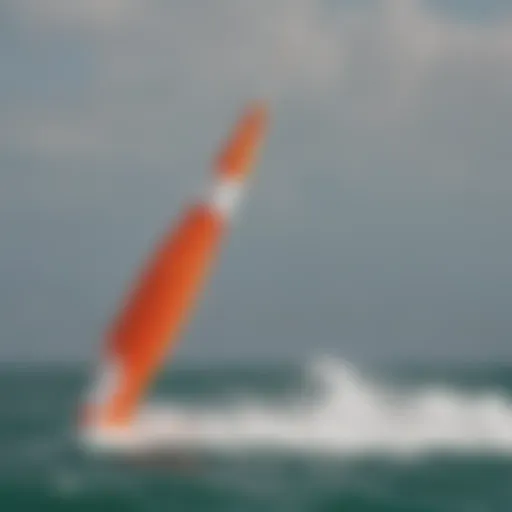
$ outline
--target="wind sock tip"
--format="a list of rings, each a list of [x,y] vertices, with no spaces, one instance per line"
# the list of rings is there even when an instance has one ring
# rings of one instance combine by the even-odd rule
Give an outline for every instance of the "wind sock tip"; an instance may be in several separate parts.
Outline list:
[[[268,106],[266,102],[262,101],[253,101],[248,104],[242,114],[231,136],[221,152],[217,162],[218,167],[222,175],[226,177],[237,178],[241,178],[249,173],[258,148],[266,132],[268,121]]]

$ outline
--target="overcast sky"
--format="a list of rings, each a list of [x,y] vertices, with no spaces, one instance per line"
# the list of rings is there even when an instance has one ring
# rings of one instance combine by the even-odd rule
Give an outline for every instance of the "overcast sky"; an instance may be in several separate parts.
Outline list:
[[[471,360],[512,358],[512,8],[507,0],[0,0],[0,329],[0,359],[93,359],[103,330],[134,273],[162,231],[203,184],[213,152],[244,101],[264,95],[273,101],[273,128],[257,176],[195,321],[180,349],[181,358],[288,358],[330,353],[354,360],[448,358]]]

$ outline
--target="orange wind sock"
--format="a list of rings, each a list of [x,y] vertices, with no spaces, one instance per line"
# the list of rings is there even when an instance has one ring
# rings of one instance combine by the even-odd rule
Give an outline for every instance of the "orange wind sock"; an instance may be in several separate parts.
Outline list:
[[[167,234],[146,267],[107,334],[102,363],[97,380],[85,406],[84,419],[87,425],[118,427],[130,424],[136,413],[138,405],[155,373],[163,363],[169,348],[174,345],[191,312],[218,250],[228,220],[238,201],[245,179],[250,172],[267,127],[267,111],[265,105],[255,104],[248,107],[216,161],[214,183],[206,198],[188,209],[176,229]]]

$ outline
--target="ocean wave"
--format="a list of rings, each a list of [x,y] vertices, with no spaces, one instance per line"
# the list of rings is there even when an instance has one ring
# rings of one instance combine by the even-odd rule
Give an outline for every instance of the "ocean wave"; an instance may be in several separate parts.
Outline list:
[[[131,450],[190,448],[206,448],[226,450],[286,450],[337,455],[346,454],[391,453],[407,455],[439,450],[451,452],[512,452],[512,401],[498,390],[471,391],[436,383],[423,384],[413,388],[403,388],[363,375],[348,363],[330,358],[322,358],[304,366],[305,388],[292,397],[277,401],[256,395],[239,397],[226,404],[213,406],[164,403],[151,403],[146,406],[132,428],[124,432],[88,433],[86,441],[100,448]],[[303,391],[312,388],[316,391],[312,394]]]

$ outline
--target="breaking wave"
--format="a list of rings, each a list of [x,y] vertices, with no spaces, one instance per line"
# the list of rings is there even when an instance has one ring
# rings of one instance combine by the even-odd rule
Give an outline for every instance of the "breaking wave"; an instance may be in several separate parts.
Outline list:
[[[428,451],[469,452],[512,452],[512,400],[500,391],[467,391],[446,385],[424,384],[413,389],[395,386],[363,376],[348,364],[331,359],[324,359],[307,365],[304,372],[308,386],[294,397],[272,401],[267,398],[255,396],[239,398],[221,406],[187,406],[172,404],[152,404],[145,409],[131,435],[118,443],[135,447],[183,446],[229,450],[271,449],[334,454],[395,453],[404,455]],[[315,391],[312,395],[305,392],[312,384]]]

